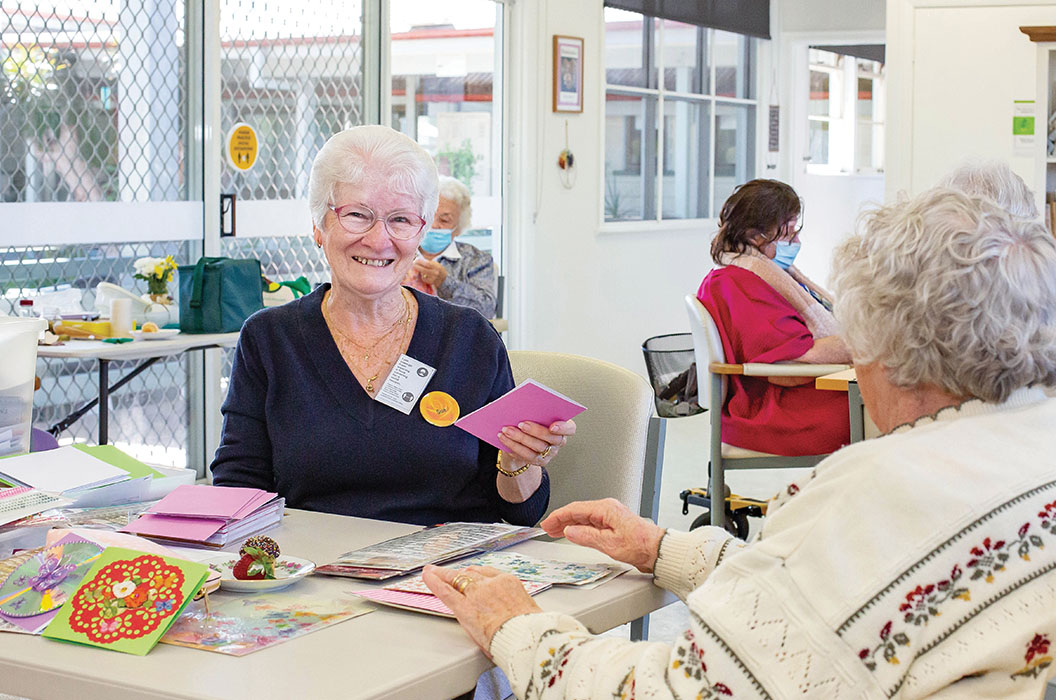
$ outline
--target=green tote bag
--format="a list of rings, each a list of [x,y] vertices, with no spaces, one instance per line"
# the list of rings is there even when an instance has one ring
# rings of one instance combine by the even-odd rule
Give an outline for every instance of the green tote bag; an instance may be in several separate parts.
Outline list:
[[[249,315],[263,308],[262,293],[263,285],[259,260],[253,259],[236,259],[220,257],[201,257],[195,265],[179,266],[180,331],[186,333],[215,333],[238,332]]]

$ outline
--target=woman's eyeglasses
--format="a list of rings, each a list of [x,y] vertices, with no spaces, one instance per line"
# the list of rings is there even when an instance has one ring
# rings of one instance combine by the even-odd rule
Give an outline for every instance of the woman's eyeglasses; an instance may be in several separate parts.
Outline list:
[[[350,204],[337,207],[328,204],[328,208],[334,212],[342,228],[349,233],[356,234],[364,234],[374,225],[378,218],[370,208],[360,204]],[[385,229],[392,238],[400,240],[407,240],[412,239],[418,235],[426,225],[426,221],[416,213],[403,211],[392,213],[385,217],[384,222]]]

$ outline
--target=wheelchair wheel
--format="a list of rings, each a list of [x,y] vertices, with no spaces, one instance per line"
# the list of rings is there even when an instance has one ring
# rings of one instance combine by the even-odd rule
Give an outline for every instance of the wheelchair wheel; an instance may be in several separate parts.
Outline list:
[[[729,533],[742,540],[747,539],[749,532],[749,526],[747,514],[739,511],[735,512],[726,507],[724,529]],[[702,515],[698,516],[692,523],[690,527],[691,530],[710,524],[710,511],[705,511]]]

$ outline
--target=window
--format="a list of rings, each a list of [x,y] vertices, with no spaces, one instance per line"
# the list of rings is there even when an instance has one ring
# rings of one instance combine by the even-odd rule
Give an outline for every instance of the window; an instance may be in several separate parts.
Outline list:
[[[813,173],[856,173],[861,174],[883,172],[884,63],[877,61],[864,59],[816,48],[809,48],[809,94],[807,112],[807,171]]]
[[[502,29],[503,5],[492,0],[466,0],[456,3],[424,3],[414,0],[389,0],[389,11],[391,84],[389,117],[391,126],[419,142],[435,159],[440,173],[461,180],[472,193],[472,229],[460,235],[460,240],[492,253],[496,261],[501,260],[501,85]]]
[[[755,176],[755,42],[746,36],[606,7],[605,63],[606,67],[604,217],[605,222],[691,219],[711,217],[736,185]]]

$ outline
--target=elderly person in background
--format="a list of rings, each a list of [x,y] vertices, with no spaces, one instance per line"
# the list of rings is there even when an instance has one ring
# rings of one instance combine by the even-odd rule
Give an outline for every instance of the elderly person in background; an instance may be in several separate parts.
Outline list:
[[[792,265],[800,246],[801,200],[790,186],[779,181],[759,179],[740,185],[721,207],[719,230],[712,241],[711,254],[717,266],[703,280],[696,296],[717,324],[727,362],[764,363],[793,362],[817,364],[849,362],[849,353],[837,334],[838,324],[825,306],[829,295]],[[742,448],[789,456],[830,453],[849,442],[849,418],[845,395],[815,389],[813,378],[731,376],[723,416],[723,442]]]
[[[1013,216],[1024,219],[1035,220],[1039,217],[1034,195],[1023,179],[1005,163],[1000,161],[967,163],[960,166],[940,181],[938,186],[958,190],[973,196],[988,198]]]
[[[543,613],[515,579],[486,568],[425,570],[426,583],[450,606],[469,634],[506,673],[519,698],[995,698],[1040,699],[1052,674],[1056,637],[1056,402],[1040,390],[1056,383],[1056,242],[1039,223],[1013,218],[989,201],[941,188],[868,215],[862,232],[837,249],[837,315],[854,358],[864,402],[884,436],[841,449],[774,498],[758,539],[748,546],[718,528],[704,527],[687,534],[663,530],[614,501],[575,503],[553,512],[542,524],[549,534],[594,547],[655,576],[655,583],[682,596],[690,607],[690,629],[672,645],[595,637],[565,614]]]
[[[549,504],[549,480],[544,468],[576,428],[571,421],[544,426],[529,422],[504,428],[499,438],[506,449],[500,451],[452,425],[454,415],[469,413],[507,393],[514,385],[505,346],[490,324],[474,311],[401,287],[438,201],[437,173],[431,158],[408,137],[383,126],[361,126],[336,134],[320,149],[310,173],[309,192],[314,238],[331,267],[332,281],[300,299],[256,313],[245,322],[236,350],[228,394],[222,406],[225,423],[212,468],[216,485],[255,487],[279,492],[290,507],[426,525],[450,521],[507,521],[517,524],[535,523]],[[435,370],[426,387],[428,401],[404,405],[406,388],[385,393],[383,385],[398,360],[407,372]]]
[[[439,203],[432,223],[419,244],[419,254],[408,276],[407,284],[427,293],[434,294],[448,301],[475,309],[486,318],[494,318],[496,310],[496,282],[492,256],[469,244],[453,240],[470,227],[471,218],[471,194],[467,187],[455,178],[439,176]]]

